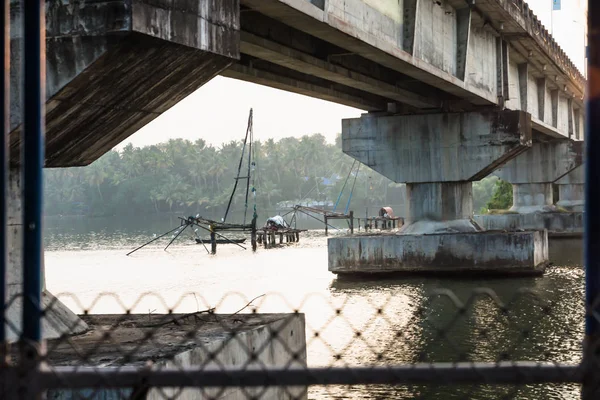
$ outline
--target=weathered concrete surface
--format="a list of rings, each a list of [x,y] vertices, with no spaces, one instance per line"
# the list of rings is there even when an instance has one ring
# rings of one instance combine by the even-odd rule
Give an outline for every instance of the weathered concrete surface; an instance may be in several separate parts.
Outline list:
[[[504,112],[486,112],[433,114],[404,116],[378,116],[364,115],[359,118],[342,120],[342,151],[395,182],[419,183],[442,182],[461,182],[479,180],[531,146],[531,127],[529,114],[519,112],[508,111]]]
[[[558,140],[545,143],[534,143],[530,149],[507,163],[493,174],[513,184],[513,204],[511,211],[522,213],[541,212],[550,212],[555,211],[552,187],[551,184],[583,164],[583,141]]]
[[[349,237],[328,238],[329,271],[338,274],[424,273],[447,274],[460,274],[470,276],[474,274],[498,274],[502,275],[521,274],[542,274],[548,262],[548,240],[546,231],[509,233],[497,232],[487,232],[417,235],[365,235]]]
[[[553,188],[552,183],[523,183],[519,184],[513,184],[513,204],[510,210],[519,213],[550,212],[556,211],[553,198]]]
[[[8,256],[6,295],[8,306],[6,313],[6,329],[8,341],[15,341],[21,333],[23,300],[23,222],[21,177],[18,169],[11,168],[9,172],[9,194],[7,204],[7,224],[8,234],[7,238]],[[76,334],[84,332],[87,328],[86,324],[61,302],[46,290],[45,282],[43,278],[43,286],[42,307],[45,311],[42,321],[42,334],[44,338],[57,338],[64,334]],[[42,279],[44,276],[45,269],[42,263]]]
[[[550,234],[561,233],[583,233],[583,212],[551,212],[543,213],[535,212],[537,213],[515,214],[485,215],[475,215],[474,218],[479,225],[486,230],[503,230],[508,231],[531,230],[539,230],[546,229]]]
[[[87,165],[207,82],[239,57],[239,0],[194,0],[182,2],[139,0],[65,2],[56,0],[47,2],[46,19],[47,78],[46,85],[46,167],[58,167]],[[12,162],[17,163],[21,117],[21,52],[22,38],[20,29],[21,14],[16,1],[11,1],[11,138]]]
[[[334,95],[326,92],[327,82],[334,83],[340,102],[356,101],[347,97],[350,89],[359,89],[365,94],[363,109],[386,111],[385,101],[394,104],[399,113],[472,110],[477,106],[497,106],[531,113],[533,129],[546,136],[582,139],[585,110],[583,100],[585,79],[552,38],[524,1],[482,0],[471,6],[463,0],[428,1],[406,0],[335,0],[323,1],[291,0],[241,0],[241,4],[250,11],[242,13],[242,30],[250,36],[242,36],[242,53],[249,57],[225,72],[229,76],[269,85],[318,97]],[[297,87],[284,79],[291,76],[298,82]],[[257,15],[268,18],[258,23]],[[409,92],[399,97],[399,91]],[[371,96],[379,96],[383,102]]]
[[[472,232],[480,230],[471,220],[473,213],[472,182],[438,182],[436,183],[407,183],[406,188],[406,194],[408,202],[405,224],[401,231],[404,234],[446,233],[455,232]]]
[[[584,190],[585,178],[585,170],[583,164],[576,168],[555,182],[559,189],[559,200],[556,205],[570,211],[576,211],[583,212],[584,210],[585,196]]]
[[[473,213],[471,181],[480,179],[516,155],[526,150],[531,144],[531,128],[529,115],[521,112],[504,112],[437,114],[430,114],[407,116],[381,116],[367,115],[360,118],[344,120],[342,124],[342,144],[344,152],[395,182],[406,182],[408,205],[406,219],[407,223],[402,229],[402,233],[411,234],[454,232],[472,232],[480,230],[470,219]]]
[[[148,360],[156,370],[165,367],[190,367],[210,369],[221,368],[245,368],[252,369],[267,367],[306,368],[306,356],[305,320],[303,314],[239,314],[235,315],[219,314],[199,314],[186,317],[182,315],[91,315],[82,317],[91,328],[86,334],[71,338],[71,342],[48,341],[48,360],[50,366],[81,365],[95,366],[100,365],[116,366],[129,365],[143,367]],[[180,392],[178,388],[151,389],[146,399],[164,399],[172,396],[183,400],[217,398],[238,399],[247,399],[248,395],[268,399],[307,399],[306,388],[296,387],[271,387],[264,390],[260,388],[242,390],[234,388],[223,391],[216,389],[185,389]],[[75,392],[67,390],[53,390],[48,392],[48,399],[57,400],[83,396],[90,399],[107,400],[129,398],[132,393],[132,389],[122,390],[104,389],[97,391],[89,389]],[[89,355],[87,362],[82,363],[81,354]],[[105,332],[109,334],[109,338],[104,337]]]

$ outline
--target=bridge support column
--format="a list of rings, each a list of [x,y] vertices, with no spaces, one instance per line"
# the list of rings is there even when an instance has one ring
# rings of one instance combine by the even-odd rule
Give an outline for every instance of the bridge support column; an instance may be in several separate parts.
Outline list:
[[[449,232],[474,232],[479,230],[471,218],[473,213],[472,182],[435,182],[433,183],[407,183],[406,188],[408,204],[407,213],[407,226],[401,231],[405,234],[419,234]]]
[[[513,204],[509,213],[475,216],[476,221],[484,228],[488,230],[504,230],[511,231],[527,229],[547,229],[550,236],[557,235],[583,233],[583,221],[581,212],[583,205],[583,176],[578,177],[578,171],[583,161],[583,154],[582,143],[568,140],[560,140],[552,142],[533,144],[531,149],[507,163],[494,174],[511,183],[513,187]],[[553,183],[559,184],[559,190],[562,194],[561,201],[554,205]]]
[[[523,214],[537,212],[555,212],[552,184],[582,164],[583,156],[582,142],[578,142],[567,140],[560,140],[555,142],[545,143],[534,143],[531,149],[507,163],[494,174],[509,182],[513,185],[513,207],[509,210]]]
[[[584,167],[581,165],[555,182],[558,186],[559,190],[559,200],[556,205],[568,211],[579,212],[583,212],[584,204]]]
[[[20,333],[22,324],[22,312],[23,300],[22,295],[23,273],[23,224],[21,176],[20,169],[11,166],[9,173],[8,220],[8,232],[7,243],[9,251],[8,257],[7,284],[6,296],[8,308],[6,312],[7,319],[6,330],[8,339],[12,341],[17,339]],[[71,334],[82,333],[88,329],[87,324],[78,317],[59,300],[46,290],[45,283],[45,271],[43,271],[43,281],[42,308],[45,312],[42,323],[42,334],[45,339],[57,338],[64,334]]]
[[[504,233],[485,232],[473,221],[472,181],[481,179],[531,146],[531,123],[529,113],[504,111],[400,116],[367,116],[343,121],[342,137],[343,151],[395,182],[406,182],[408,202],[407,223],[399,234],[333,238],[328,240],[329,270],[338,274],[350,274],[394,272],[479,273],[541,273],[547,263],[547,236],[545,231]]]

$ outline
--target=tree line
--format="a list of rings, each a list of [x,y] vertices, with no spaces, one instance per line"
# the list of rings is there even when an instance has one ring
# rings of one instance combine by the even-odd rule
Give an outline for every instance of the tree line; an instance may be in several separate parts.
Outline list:
[[[243,145],[242,141],[232,141],[215,148],[200,138],[193,142],[181,139],[172,139],[164,143],[139,148],[129,144],[120,151],[112,150],[87,167],[45,169],[45,215],[82,215],[97,216],[178,213],[185,215],[222,215],[228,203],[236,177]],[[405,204],[403,185],[395,183],[364,166],[352,168],[354,160],[341,152],[340,136],[332,145],[320,133],[297,138],[289,137],[276,141],[272,139],[252,143],[253,161],[250,187],[256,190],[250,193],[248,203],[249,210],[256,204],[257,209],[271,210],[298,203],[332,207],[338,202],[337,210],[344,211],[350,199],[350,209]],[[497,178],[490,177],[474,184],[474,210],[488,207],[496,189],[506,189]],[[245,202],[245,181],[241,180],[233,202],[233,209],[243,210]],[[241,176],[245,176],[247,171],[247,159],[244,159]]]

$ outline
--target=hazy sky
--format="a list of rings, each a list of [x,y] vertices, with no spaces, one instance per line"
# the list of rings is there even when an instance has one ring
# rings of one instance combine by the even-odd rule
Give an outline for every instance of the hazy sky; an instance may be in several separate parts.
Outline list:
[[[254,117],[253,122],[255,140],[277,139],[289,136],[301,136],[306,134],[321,133],[333,142],[335,135],[341,131],[341,119],[360,116],[363,111],[316,99],[309,97],[224,77],[216,77],[122,143],[119,148],[130,142],[137,146],[153,144],[180,137],[194,141],[199,138],[216,146],[224,142],[243,139],[246,129],[249,110],[253,108]]]
[[[359,116],[362,111],[316,99],[228,78],[217,77],[120,144],[117,148],[121,148],[128,143],[133,143],[136,147],[164,142],[170,138],[184,138],[192,141],[201,138],[207,142],[216,146],[231,140],[241,140],[245,132],[249,109],[254,108],[254,131],[255,139],[280,138],[290,136],[298,137],[305,134],[322,133],[331,142],[341,130],[341,119]],[[528,0],[528,4],[548,29],[553,25],[555,39],[576,65],[583,71],[583,25],[585,18],[581,9],[584,3],[579,0],[561,0],[561,10],[552,12],[552,0]]]

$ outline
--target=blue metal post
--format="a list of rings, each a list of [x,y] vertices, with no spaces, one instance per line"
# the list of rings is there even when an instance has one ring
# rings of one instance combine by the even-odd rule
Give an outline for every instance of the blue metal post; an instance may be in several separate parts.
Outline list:
[[[585,156],[585,206],[584,253],[586,296],[586,311],[585,325],[586,345],[584,351],[584,363],[588,368],[582,390],[582,398],[587,399],[598,398],[599,384],[600,375],[597,367],[598,359],[598,341],[600,330],[600,322],[599,318],[600,306],[600,207],[600,157],[595,157],[596,150],[600,155],[600,2],[596,0],[589,0],[588,12],[589,36],[588,42],[590,47],[588,75],[588,89],[586,105]]]
[[[40,310],[41,292],[42,232],[42,202],[44,150],[44,114],[45,92],[45,0],[26,0],[22,2],[24,15],[24,106],[22,147],[24,152],[21,161],[23,168],[23,223],[24,239],[23,244],[24,296],[22,340],[32,342],[39,342],[41,338],[41,314]]]
[[[595,304],[600,292],[600,211],[598,207],[600,203],[600,157],[595,157],[594,151],[600,152],[600,32],[600,2],[589,0],[589,21],[590,49],[587,106],[586,112],[585,153],[585,232],[584,239],[586,282],[586,303],[589,311],[595,310],[600,311],[600,304]],[[597,335],[600,331],[600,321],[589,312],[586,316],[586,335]]]
[[[7,231],[7,205],[8,193],[7,189],[8,177],[8,144],[10,128],[10,17],[9,0],[3,0],[2,7],[2,21],[3,27],[1,31],[2,55],[3,72],[0,78],[2,83],[0,85],[3,89],[3,94],[1,98],[2,104],[2,112],[0,118],[2,129],[2,142],[0,146],[0,187],[2,199],[0,213],[0,344],[6,341],[5,323],[6,301],[6,276],[8,264]]]

